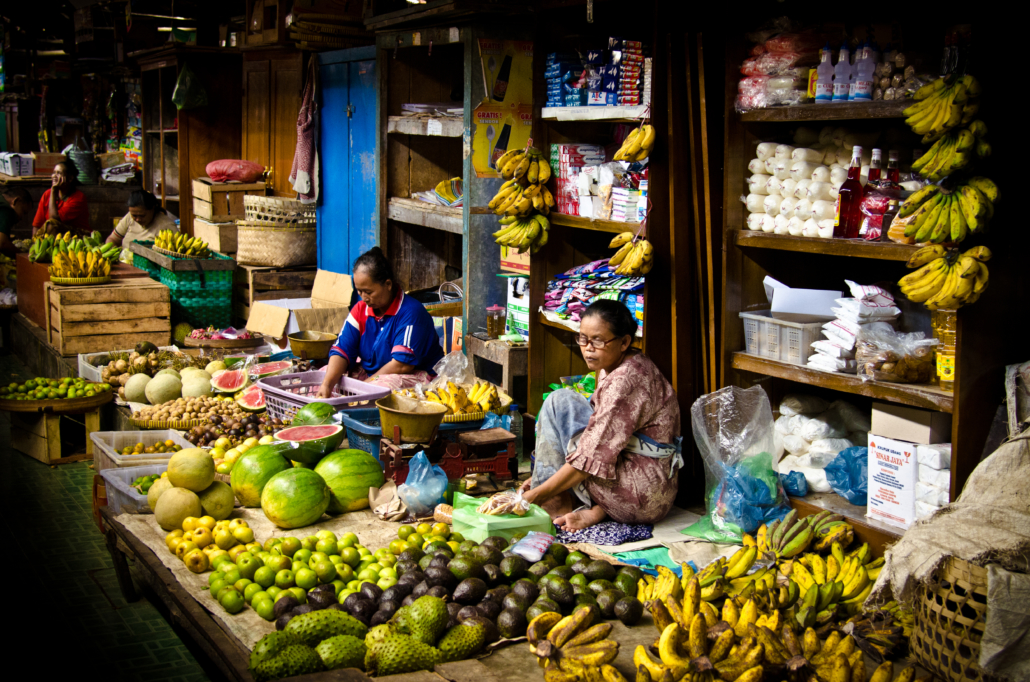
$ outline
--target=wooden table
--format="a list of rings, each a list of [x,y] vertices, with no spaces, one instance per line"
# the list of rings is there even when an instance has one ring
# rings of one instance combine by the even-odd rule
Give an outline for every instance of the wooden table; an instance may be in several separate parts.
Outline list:
[[[470,334],[465,336],[465,348],[469,354],[502,365],[502,379],[501,386],[508,395],[514,397],[514,377],[528,375],[528,345],[518,346],[511,346],[500,340],[493,340],[485,341]]]

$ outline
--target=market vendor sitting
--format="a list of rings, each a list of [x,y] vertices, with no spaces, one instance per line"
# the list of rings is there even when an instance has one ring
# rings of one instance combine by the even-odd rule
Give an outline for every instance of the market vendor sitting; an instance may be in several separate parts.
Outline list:
[[[55,164],[52,176],[52,187],[44,192],[39,203],[33,222],[33,236],[44,234],[58,234],[70,231],[86,235],[90,230],[87,200],[84,193],[77,188],[77,178],[78,170],[72,161],[65,160]]]
[[[431,316],[419,302],[403,293],[397,283],[390,264],[378,246],[356,258],[353,269],[353,283],[361,300],[353,306],[336,343],[331,349],[326,375],[319,392],[319,397],[328,399],[343,375],[393,389],[408,388],[431,381],[433,367],[443,356],[443,350]]]
[[[154,239],[161,231],[166,230],[179,231],[175,222],[159,204],[158,198],[147,190],[136,190],[130,194],[128,201],[128,213],[122,218],[108,237],[106,241],[119,246],[130,244],[136,240],[145,241]]]
[[[534,470],[531,478],[522,486],[523,498],[548,510],[556,526],[569,530],[579,530],[608,519],[623,523],[658,523],[672,508],[678,488],[677,471],[683,464],[680,447],[680,412],[675,391],[651,360],[631,347],[638,326],[632,313],[620,302],[604,299],[592,303],[582,314],[580,332],[576,339],[589,369],[597,373],[596,390],[590,399],[570,389],[560,389],[548,396],[538,416]]]

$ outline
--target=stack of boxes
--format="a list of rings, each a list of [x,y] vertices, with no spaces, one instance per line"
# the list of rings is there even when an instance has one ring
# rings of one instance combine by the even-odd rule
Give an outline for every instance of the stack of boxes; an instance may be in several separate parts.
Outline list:
[[[583,66],[579,58],[576,54],[564,52],[555,52],[547,55],[545,63],[545,77],[547,97],[545,107],[580,106],[586,104],[586,90],[579,87],[579,81],[583,71]]]
[[[645,62],[643,54],[643,46],[641,42],[612,37],[608,44],[609,64],[603,67],[601,73],[603,90],[605,94],[604,105],[635,106],[640,105],[643,101],[643,75]]]
[[[29,176],[34,174],[34,161],[31,154],[22,154],[14,152],[0,152],[0,173],[15,177],[24,176]]]
[[[916,499],[915,517],[918,521],[928,517],[949,503],[951,478],[950,470],[951,458],[951,444],[920,445],[916,446],[917,468]]]
[[[610,219],[614,221],[633,222],[640,222],[646,212],[646,205],[647,201],[646,192],[647,180],[641,180],[641,189],[630,189],[622,187],[612,187],[612,209]]]
[[[570,144],[551,144],[552,169],[557,180],[556,205],[555,210],[559,213],[570,215],[580,215],[580,198],[582,193],[578,185],[579,175],[585,166],[598,165],[605,162],[605,151],[603,146],[598,145],[574,143]],[[588,204],[591,201],[589,191],[585,196]]]
[[[651,85],[651,58],[644,58],[642,42],[613,37],[608,40],[608,50],[591,50],[578,54],[571,52],[556,52],[548,54],[545,63],[545,76],[547,92],[546,107],[593,106],[635,106],[650,101]]]

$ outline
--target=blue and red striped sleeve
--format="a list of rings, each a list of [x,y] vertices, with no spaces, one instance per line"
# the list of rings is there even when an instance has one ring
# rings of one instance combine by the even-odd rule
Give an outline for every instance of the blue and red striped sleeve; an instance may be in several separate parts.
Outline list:
[[[337,355],[345,358],[353,365],[360,355],[360,343],[367,317],[367,311],[365,302],[360,302],[352,308],[335,344],[330,348],[330,356]]]

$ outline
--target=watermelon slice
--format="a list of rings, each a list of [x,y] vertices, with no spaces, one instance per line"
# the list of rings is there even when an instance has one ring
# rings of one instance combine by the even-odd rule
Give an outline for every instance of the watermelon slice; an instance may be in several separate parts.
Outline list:
[[[235,400],[240,407],[245,411],[250,412],[262,412],[266,409],[265,396],[261,388],[257,384],[252,384],[241,391],[235,396]]]
[[[280,374],[292,367],[291,361],[279,361],[277,362],[271,362],[255,365],[249,368],[249,377],[258,379],[269,376]]]
[[[280,453],[289,459],[306,464],[315,465],[326,455],[336,450],[343,440],[346,434],[344,427],[337,425],[319,425],[317,426],[304,426],[292,427],[282,430],[275,434],[276,440],[287,442],[291,444],[293,449]]]
[[[224,393],[234,393],[244,388],[249,382],[248,376],[244,370],[226,370],[217,377],[211,378],[211,387],[215,392]]]

